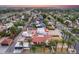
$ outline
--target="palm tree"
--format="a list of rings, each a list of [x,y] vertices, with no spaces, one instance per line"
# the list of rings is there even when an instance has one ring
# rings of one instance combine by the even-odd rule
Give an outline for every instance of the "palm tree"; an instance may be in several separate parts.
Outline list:
[[[68,32],[64,30],[61,31],[64,33],[64,37],[66,38],[63,39],[67,39],[71,38],[71,33]]]
[[[36,51],[36,46],[34,45],[32,45],[31,50],[34,54]]]
[[[29,40],[28,38],[29,45],[32,41],[32,39],[31,38]]]
[[[45,53],[45,48],[46,44],[47,43],[43,42],[41,44],[43,48],[43,52]]]
[[[53,43],[55,52],[56,52],[57,46],[57,44],[61,41],[55,40],[53,40]]]
[[[75,49],[76,43],[79,41],[74,37],[73,37],[71,38],[68,40],[67,39],[68,48],[71,48],[71,46],[74,46]],[[67,48],[67,50],[68,50],[68,49]]]
[[[66,41],[66,42],[68,46],[67,50],[68,52],[68,50],[71,46],[73,43],[70,39]]]
[[[50,53],[52,50],[52,46],[55,47],[56,47],[56,41],[50,41],[48,45],[49,45],[50,49]],[[55,49],[55,51],[56,51],[56,50]]]
[[[72,42],[75,49],[76,43],[79,41],[75,38],[77,37],[73,37],[70,39]]]
[[[63,39],[59,42],[63,44],[62,45],[61,51],[63,51],[63,46],[66,41],[66,40]]]
[[[66,36],[66,31],[64,30],[62,30],[64,37],[65,40],[66,38],[67,34]]]

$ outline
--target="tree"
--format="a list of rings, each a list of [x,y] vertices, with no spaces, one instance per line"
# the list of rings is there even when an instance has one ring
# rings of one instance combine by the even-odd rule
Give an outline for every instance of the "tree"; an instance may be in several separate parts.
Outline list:
[[[34,28],[38,28],[36,26],[36,24],[32,24],[33,29]]]
[[[48,25],[48,19],[44,19],[44,21],[43,21],[45,25]]]
[[[28,38],[28,40],[29,45],[32,41],[31,37],[29,40]]]
[[[68,39],[72,37],[71,33],[68,32],[64,30],[61,31],[64,33],[64,39]]]
[[[55,51],[56,51],[55,48],[57,43],[55,42],[57,41],[50,41],[48,44],[50,48],[50,53],[52,50],[52,46],[53,46]]]
[[[73,43],[69,38],[66,42],[68,46],[67,50],[68,52],[68,50],[71,46]]]
[[[34,45],[32,45],[31,49],[34,54],[36,51],[36,46]]]
[[[63,46],[66,41],[66,40],[63,39],[59,42],[63,44],[62,45],[61,52],[63,50]]]
[[[9,29],[11,33],[16,34],[16,32],[17,28],[14,26]]]
[[[45,53],[45,48],[46,44],[47,43],[43,42],[41,44],[43,48],[43,52]]]
[[[77,42],[79,42],[79,40],[75,37],[70,38],[68,41],[67,39],[68,49],[70,46],[70,49],[72,45],[75,49],[75,47]]]
[[[73,45],[75,49],[76,44],[78,41],[79,40],[75,37],[74,37],[70,38],[70,39],[73,44]]]
[[[71,32],[76,33],[76,34],[79,33],[79,29],[75,28],[73,28]]]
[[[46,14],[42,14],[43,18],[46,18],[47,17]]]
[[[0,32],[0,36],[3,37],[4,37],[6,32],[5,31],[1,31],[3,32]]]
[[[64,23],[64,19],[63,19],[59,17],[57,17],[57,21],[58,21],[63,24]]]
[[[9,31],[7,32],[5,32],[6,37],[7,36],[10,36],[11,34],[11,32]]]
[[[18,29],[18,28],[14,26],[10,28],[9,29],[11,35],[9,35],[13,38],[18,34],[20,33],[21,29]]]
[[[13,24],[17,27],[18,26],[24,26],[25,22],[22,20],[20,20],[16,22]]]

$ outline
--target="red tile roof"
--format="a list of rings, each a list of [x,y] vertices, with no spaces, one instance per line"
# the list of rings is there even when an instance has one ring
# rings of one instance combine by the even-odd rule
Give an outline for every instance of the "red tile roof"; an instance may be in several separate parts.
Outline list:
[[[1,43],[2,44],[11,44],[13,40],[9,38],[5,38]]]
[[[47,40],[51,40],[49,39],[53,36],[47,35],[46,35],[42,37],[37,36],[33,36],[32,41],[33,42],[39,43],[44,42]]]
[[[36,34],[36,30],[34,28],[32,31],[33,36],[34,35]]]

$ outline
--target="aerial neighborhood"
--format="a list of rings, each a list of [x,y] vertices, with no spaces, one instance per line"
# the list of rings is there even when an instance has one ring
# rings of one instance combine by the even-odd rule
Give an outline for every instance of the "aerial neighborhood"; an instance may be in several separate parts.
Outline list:
[[[79,53],[79,9],[65,9],[49,8],[16,8],[18,9],[14,8],[8,8],[5,10],[1,10],[0,13],[0,53],[11,54],[74,54]]]

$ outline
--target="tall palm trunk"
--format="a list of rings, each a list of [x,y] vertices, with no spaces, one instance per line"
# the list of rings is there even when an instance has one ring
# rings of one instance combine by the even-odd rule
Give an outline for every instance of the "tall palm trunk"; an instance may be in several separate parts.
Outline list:
[[[45,45],[43,48],[43,53],[45,53]]]
[[[56,53],[57,51],[57,44],[59,43],[56,43],[55,50]]]
[[[70,47],[69,43],[68,45],[67,50],[68,53],[68,50]]]
[[[62,51],[63,53],[63,47],[64,43],[62,43],[61,53]]]

